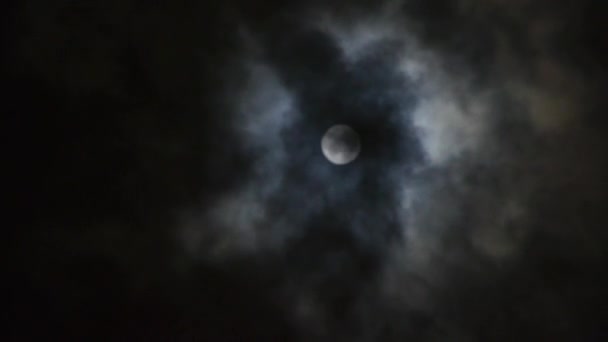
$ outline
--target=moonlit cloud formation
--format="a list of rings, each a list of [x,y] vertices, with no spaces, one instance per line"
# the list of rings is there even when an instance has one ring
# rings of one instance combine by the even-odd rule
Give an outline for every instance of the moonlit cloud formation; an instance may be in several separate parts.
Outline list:
[[[589,0],[177,1],[149,2],[122,0],[86,1],[27,0],[8,4],[3,21],[3,79],[9,92],[5,104],[9,203],[8,261],[13,265],[7,277],[12,340],[102,340],[425,341],[606,341],[605,304],[608,300],[608,189],[608,169],[606,104],[608,45],[605,33],[606,1]],[[357,132],[361,146],[356,160],[336,167],[321,152],[321,138],[335,124],[346,124]]]
[[[325,297],[337,283],[346,282],[342,291],[352,294],[346,321],[359,324],[355,334],[361,340],[377,340],[384,330],[376,324],[399,327],[406,336],[418,336],[410,325],[419,315],[432,317],[432,324],[449,336],[466,333],[466,322],[450,311],[442,312],[442,305],[460,291],[459,279],[469,279],[473,287],[485,287],[501,278],[500,266],[507,268],[524,263],[531,237],[541,234],[553,235],[538,225],[543,193],[564,184],[564,175],[578,157],[557,147],[561,138],[582,133],[577,130],[585,108],[582,98],[585,87],[576,71],[552,54],[546,42],[560,24],[550,16],[527,21],[519,17],[518,4],[513,6],[513,23],[534,33],[523,42],[513,41],[507,28],[485,21],[484,13],[512,6],[498,1],[484,5],[460,0],[453,11],[464,16],[445,32],[459,44],[434,40],[424,20],[409,12],[406,5],[394,3],[364,12],[334,12],[320,8],[309,11],[297,30],[308,30],[327,42],[334,59],[317,61],[330,65],[327,74],[313,74],[318,65],[298,65],[305,70],[291,75],[290,67],[278,65],[268,53],[243,49],[236,69],[241,82],[231,85],[235,100],[228,105],[233,116],[232,128],[238,133],[240,147],[252,157],[253,170],[241,187],[228,192],[203,212],[203,221],[214,228],[196,235],[198,223],[186,223],[185,238],[192,246],[205,245],[208,249],[192,249],[199,257],[220,260],[257,255],[280,255],[290,269],[281,288],[295,321],[316,338],[346,334],[338,327]],[[389,104],[395,111],[338,115],[336,120],[388,121],[416,144],[407,145],[404,138],[384,141],[397,157],[382,156],[372,162],[349,165],[350,171],[336,177],[335,171],[319,157],[315,114],[331,119],[335,113],[325,112],[313,101],[329,101],[309,95],[317,87],[326,93],[357,82],[350,104],[363,111],[373,107],[370,103]],[[296,258],[311,258],[311,265],[305,267],[289,258],[290,250],[300,248],[300,240],[303,246]],[[347,270],[367,261],[378,264],[372,273]],[[387,322],[377,323],[367,312],[393,312]],[[332,234],[316,230],[332,230],[332,225],[340,226],[339,242],[325,242]],[[466,21],[488,23],[487,32],[472,31]],[[378,179],[378,188],[366,193],[364,189],[368,175]],[[523,59],[517,43],[537,52]],[[385,72],[398,81],[383,84]],[[292,274],[298,274],[300,281],[293,282]],[[294,150],[293,139],[300,145]]]

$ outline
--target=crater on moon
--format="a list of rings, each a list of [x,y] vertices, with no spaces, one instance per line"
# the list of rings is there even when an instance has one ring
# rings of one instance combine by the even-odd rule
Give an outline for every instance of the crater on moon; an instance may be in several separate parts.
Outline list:
[[[355,160],[360,152],[361,148],[359,135],[350,127],[346,125],[340,124],[331,127],[324,135],[321,141],[321,146],[324,156],[332,163],[338,165],[345,165]]]

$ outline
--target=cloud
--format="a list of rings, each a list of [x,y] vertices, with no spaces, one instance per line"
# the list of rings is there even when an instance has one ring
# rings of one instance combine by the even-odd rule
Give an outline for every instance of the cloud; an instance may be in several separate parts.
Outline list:
[[[236,99],[232,115],[241,146],[254,160],[254,172],[242,187],[224,195],[203,212],[204,222],[215,233],[210,254],[219,259],[241,255],[277,253],[292,270],[283,272],[285,300],[294,306],[294,319],[319,334],[331,334],[336,324],[332,304],[336,284],[346,283],[341,291],[350,295],[350,320],[360,323],[361,335],[377,337],[376,318],[364,317],[360,310],[379,310],[393,301],[409,322],[416,311],[448,329],[447,336],[471,334],[456,314],[441,312],[444,299],[467,292],[467,286],[482,288],[500,279],[502,268],[521,266],[530,252],[528,246],[538,234],[553,234],[538,227],[541,205],[554,206],[553,202],[539,199],[543,190],[561,187],[561,176],[549,170],[568,167],[574,158],[552,147],[561,136],[578,136],[571,127],[581,128],[586,87],[580,74],[553,53],[549,41],[558,26],[553,16],[527,22],[517,6],[498,1],[483,6],[478,2],[460,1],[446,15],[436,11],[416,18],[403,3],[393,2],[370,11],[337,13],[316,8],[303,30],[312,30],[328,41],[309,47],[335,53],[317,75],[316,65],[301,65],[296,52],[286,67],[271,58],[274,46],[262,46],[260,55],[243,54],[242,82],[235,87]],[[368,123],[386,120],[400,132],[399,138],[382,140],[382,156],[338,172],[318,157],[318,125],[332,115]],[[324,94],[346,85],[348,101],[332,103]],[[516,27],[491,22],[485,17],[506,6],[503,19]],[[444,20],[444,40],[433,35],[435,14]],[[357,263],[374,265],[371,272],[348,269]],[[516,42],[514,37],[532,27],[530,40]],[[422,158],[410,158],[411,151],[419,149]],[[398,81],[382,83],[388,73]],[[388,107],[373,107],[370,103],[391,103]],[[382,65],[383,69],[362,68],[374,64]],[[346,107],[345,114],[330,111]],[[311,77],[302,81],[293,75]]]

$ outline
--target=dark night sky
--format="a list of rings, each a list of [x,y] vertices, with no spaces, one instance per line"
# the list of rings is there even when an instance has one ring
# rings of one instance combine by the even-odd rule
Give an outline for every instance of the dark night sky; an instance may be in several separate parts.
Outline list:
[[[608,339],[608,213],[607,209],[608,169],[606,104],[608,45],[605,20],[608,7],[601,1],[498,0],[280,1],[58,1],[28,0],[4,5],[2,21],[3,128],[7,160],[3,165],[9,201],[5,223],[10,271],[3,281],[8,288],[9,340],[316,341],[597,341]],[[320,151],[320,138],[331,125],[348,123],[361,137],[361,156],[343,167],[330,164]]]

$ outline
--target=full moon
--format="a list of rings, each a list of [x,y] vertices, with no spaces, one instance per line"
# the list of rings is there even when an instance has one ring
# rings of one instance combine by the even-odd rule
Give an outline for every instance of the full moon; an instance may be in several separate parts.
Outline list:
[[[359,154],[361,149],[359,135],[350,127],[346,125],[340,124],[331,127],[324,135],[321,141],[321,148],[324,155],[332,164],[341,165],[347,164],[355,160]]]

